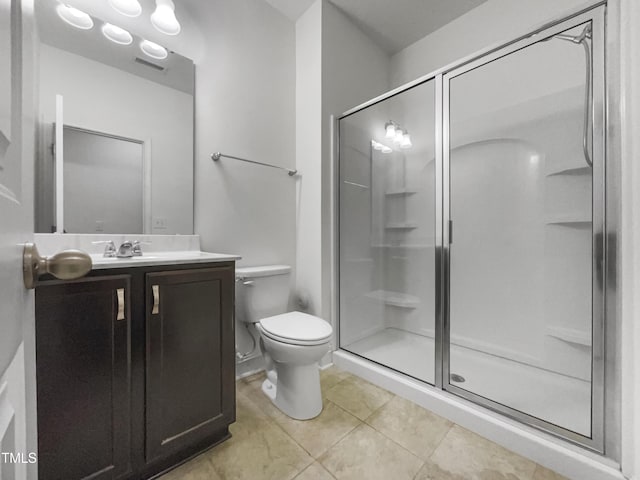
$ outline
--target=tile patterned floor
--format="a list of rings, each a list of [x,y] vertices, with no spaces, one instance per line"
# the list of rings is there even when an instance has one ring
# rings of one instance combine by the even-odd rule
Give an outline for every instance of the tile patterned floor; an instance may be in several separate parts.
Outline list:
[[[319,417],[308,421],[296,421],[281,413],[259,389],[265,374],[259,374],[237,382],[237,422],[231,426],[232,438],[164,476],[160,480],[385,480],[563,480],[563,477],[418,406],[350,374],[333,367],[320,372],[325,408]]]

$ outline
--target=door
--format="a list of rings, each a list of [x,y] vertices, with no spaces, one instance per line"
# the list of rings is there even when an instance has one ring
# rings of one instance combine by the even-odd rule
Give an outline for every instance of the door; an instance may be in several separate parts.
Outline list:
[[[437,383],[435,362],[438,345],[435,340],[436,320],[436,280],[435,269],[437,176],[436,167],[436,82],[432,79],[340,119],[339,124],[340,157],[339,161],[340,229],[339,285],[340,305],[340,345],[343,349],[431,384]]]
[[[234,284],[234,266],[224,267],[152,273],[146,275],[146,408],[146,461],[150,462],[169,455],[226,432],[226,427],[235,420]]]
[[[35,376],[33,295],[24,288],[22,273],[22,252],[24,243],[32,241],[33,233],[34,82],[33,67],[33,0],[0,0],[0,237],[0,350],[0,450],[3,454],[0,464],[0,478],[18,479],[36,478]]]
[[[570,20],[540,33],[536,37],[445,74],[448,128],[445,168],[446,202],[445,215],[450,217],[448,300],[445,388],[464,397],[592,448],[602,449],[603,399],[604,245],[603,55],[604,29],[601,11]]]
[[[119,477],[131,471],[131,346],[130,277],[124,275],[91,278],[72,282],[44,282],[36,288],[36,316],[39,480],[51,480],[110,479]]]

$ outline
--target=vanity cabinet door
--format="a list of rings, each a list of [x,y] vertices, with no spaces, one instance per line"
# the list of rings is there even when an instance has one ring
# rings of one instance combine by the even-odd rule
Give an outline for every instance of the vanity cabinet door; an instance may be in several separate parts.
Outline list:
[[[36,345],[37,367],[38,457],[39,480],[114,479],[128,474],[131,469],[131,395],[131,352],[130,277],[126,275],[94,277],[71,282],[45,282],[36,288]]]
[[[234,266],[219,267],[152,273],[146,275],[146,457],[148,463],[204,442],[212,443],[228,436],[228,425],[235,420]]]

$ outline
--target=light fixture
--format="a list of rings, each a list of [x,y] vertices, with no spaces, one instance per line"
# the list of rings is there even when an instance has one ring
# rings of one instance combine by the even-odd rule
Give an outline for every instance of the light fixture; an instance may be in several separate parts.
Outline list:
[[[392,149],[389,147],[385,145],[382,145],[382,153],[387,154],[392,152]]]
[[[176,35],[180,33],[181,27],[175,15],[175,6],[172,0],[156,0],[156,9],[151,16],[151,22],[158,31],[167,35]]]
[[[131,34],[127,31],[115,25],[109,23],[105,23],[102,28],[102,32],[105,37],[115,43],[122,45],[129,45],[133,42],[133,38]]]
[[[403,130],[399,128],[396,128],[395,133],[395,135],[393,139],[393,142],[398,145],[402,143],[404,137]]]
[[[412,144],[410,136],[406,129],[404,130],[403,131],[403,135],[402,140],[400,144],[400,148],[405,149],[412,147]]]
[[[137,17],[142,13],[142,8],[138,0],[109,0],[109,3],[114,10],[123,15],[130,17]]]
[[[385,124],[385,129],[386,135],[385,133],[386,138],[391,139],[395,137],[396,133],[396,129],[395,124],[391,121],[390,121]]]
[[[153,42],[147,40],[143,40],[140,44],[141,50],[147,55],[152,58],[160,60],[167,58],[168,54],[167,50],[163,47]]]
[[[56,8],[58,14],[62,20],[74,27],[85,30],[91,29],[94,25],[92,18],[86,13],[68,5],[63,4],[59,4]]]

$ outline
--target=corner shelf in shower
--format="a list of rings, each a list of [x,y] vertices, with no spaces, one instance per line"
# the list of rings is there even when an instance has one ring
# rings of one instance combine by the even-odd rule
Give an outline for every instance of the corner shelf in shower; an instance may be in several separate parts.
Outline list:
[[[569,343],[586,347],[591,347],[592,343],[591,332],[583,331],[564,327],[552,326],[548,326],[546,335],[563,341]]]
[[[593,168],[586,166],[572,167],[566,167],[559,170],[553,171],[546,174],[547,177],[558,176],[562,175],[573,176],[584,175],[591,174]]]
[[[584,214],[562,214],[549,217],[546,221],[547,225],[578,227],[591,225],[593,219]]]
[[[419,298],[415,296],[406,293],[382,290],[375,290],[364,295],[369,298],[383,303],[388,306],[410,309],[415,309],[421,303]]]
[[[418,224],[417,223],[409,222],[403,222],[401,223],[390,223],[386,225],[385,224],[385,229],[390,230],[410,230],[418,228]]]
[[[417,193],[417,190],[402,189],[399,189],[395,190],[390,190],[386,191],[385,195],[393,197],[409,196],[410,195]]]
[[[371,246],[372,248],[393,249],[429,249],[435,247],[435,243],[431,243],[427,244],[372,244]]]

